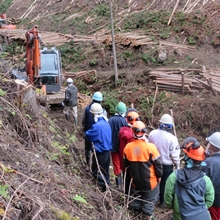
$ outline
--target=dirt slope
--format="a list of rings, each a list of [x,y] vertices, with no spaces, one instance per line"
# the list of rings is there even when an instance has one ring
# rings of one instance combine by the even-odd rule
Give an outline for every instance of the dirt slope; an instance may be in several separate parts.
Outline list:
[[[167,51],[167,65],[175,67],[196,67],[204,65],[208,68],[212,68],[218,66],[219,38],[218,30],[219,24],[219,15],[217,12],[219,9],[220,1],[181,1],[178,6],[169,26],[165,25],[171,17],[171,13],[174,8],[176,1],[161,1],[157,0],[145,1],[120,0],[114,2],[112,5],[114,16],[115,30],[116,34],[127,33],[125,32],[136,33],[142,31],[145,36],[153,40],[154,44],[135,47],[118,44],[116,45],[118,69],[128,68],[133,69],[152,67],[158,66],[154,61],[157,57],[158,51],[162,49]],[[110,36],[110,29],[109,6],[106,1],[90,1],[86,0],[78,1],[61,0],[63,1],[51,0],[46,3],[40,0],[36,1],[30,1],[14,0],[7,12],[8,17],[18,19],[18,27],[25,30],[32,28],[34,24],[39,25],[40,31],[48,31],[59,32],[65,34],[93,36],[98,38],[103,37]],[[113,70],[113,57],[111,48],[108,44],[95,41],[83,41],[65,45],[60,48],[64,59],[63,66],[66,71],[77,71],[94,68],[99,71]],[[179,48],[162,46],[161,39],[165,40],[170,43],[182,44],[195,46],[195,51],[179,51]],[[72,57],[67,53],[67,47],[75,55]],[[159,11],[170,11],[169,14],[156,13]],[[51,32],[51,38],[55,37]],[[200,9],[200,13],[196,12]]]
[[[0,213],[6,213],[6,219],[58,219],[62,220],[71,219],[133,219],[126,211],[126,205],[121,194],[114,190],[114,180],[112,179],[112,191],[105,194],[99,191],[92,179],[91,174],[84,172],[83,140],[81,132],[73,129],[73,122],[65,122],[61,108],[49,111],[39,106],[34,110],[22,104],[15,84],[8,75],[8,71],[15,62],[14,56],[10,61],[8,66],[1,68],[1,79],[0,88],[8,93],[0,96],[0,129],[1,133],[0,138],[0,190],[1,194],[0,203]],[[214,15],[207,20],[210,32],[214,30],[213,39],[209,36],[206,30],[207,26],[190,26],[178,23],[174,14],[172,28],[179,26],[178,32],[173,31],[165,40],[169,42],[189,44],[188,40],[193,32],[197,33],[194,53],[186,50],[181,54],[174,48],[168,48],[169,59],[174,58],[176,60],[160,65],[156,65],[151,61],[144,62],[143,54],[153,53],[152,58],[156,58],[156,52],[160,45],[155,46],[149,45],[136,48],[117,44],[119,75],[120,83],[116,90],[114,86],[112,54],[111,47],[104,44],[89,43],[69,44],[62,48],[64,70],[69,71],[77,71],[96,68],[98,76],[85,76],[74,81],[81,91],[90,94],[98,90],[103,92],[106,100],[103,104],[110,111],[116,100],[124,101],[128,106],[132,103],[139,109],[144,121],[149,126],[149,130],[157,127],[159,117],[164,113],[170,113],[171,108],[173,109],[177,133],[180,143],[187,135],[196,136],[204,145],[206,136],[212,132],[220,129],[219,107],[219,97],[215,97],[205,90],[184,96],[171,92],[158,92],[154,108],[152,107],[155,91],[150,86],[148,74],[150,70],[160,67],[173,68],[199,68],[203,65],[210,69],[219,67],[219,46],[217,28],[218,30],[218,12],[220,1],[197,1],[196,6],[194,1],[185,1],[180,2],[177,9],[188,15],[190,21],[199,21],[200,16]],[[8,17],[22,19],[18,25],[24,29],[29,29],[36,23],[42,31],[51,31],[72,34],[94,35],[106,28],[109,35],[109,15],[107,11],[108,5],[106,1],[72,0],[42,0],[30,1],[14,0],[12,5],[7,12]],[[176,1],[155,0],[147,1],[118,0],[113,2],[113,9],[117,26],[117,33],[124,32],[123,26],[119,22],[126,20],[128,14],[132,13],[136,16],[140,13],[155,10],[173,10]],[[142,14],[140,17],[133,17],[134,24],[138,19],[138,24],[145,28],[145,35],[154,36],[159,43],[156,27],[144,22]],[[155,214],[160,219],[166,219],[170,214],[169,210],[157,208]],[[189,12],[194,12],[198,9],[202,9],[202,13],[198,15]],[[125,29],[132,32],[140,31],[140,27],[136,29]],[[72,57],[64,52],[69,51],[76,56]],[[81,118],[83,109],[78,110]],[[170,14],[164,18],[169,19]],[[127,24],[133,24],[129,20]],[[154,14],[152,19],[156,19]]]

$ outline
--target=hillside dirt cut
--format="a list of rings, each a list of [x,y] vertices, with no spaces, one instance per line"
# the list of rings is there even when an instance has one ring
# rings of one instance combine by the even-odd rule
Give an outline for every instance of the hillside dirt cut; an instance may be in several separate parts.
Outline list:
[[[220,0],[211,1],[199,0],[168,1],[162,0],[122,0],[112,1],[114,19],[118,74],[117,84],[115,81],[108,1],[70,0],[13,0],[7,11],[7,16],[10,21],[17,22],[18,28],[17,32],[0,30],[0,157],[0,219],[7,220],[82,220],[129,220],[134,219],[133,213],[128,209],[130,200],[121,192],[116,187],[112,166],[110,167],[111,177],[110,187],[105,192],[98,186],[91,173],[85,171],[86,166],[84,152],[84,132],[81,125],[84,109],[90,103],[92,94],[97,91],[101,91],[104,96],[103,106],[107,111],[110,118],[115,112],[115,105],[122,100],[128,107],[132,106],[136,108],[150,131],[158,127],[161,115],[167,113],[173,116],[175,126],[173,132],[178,138],[180,145],[187,136],[196,137],[201,144],[205,146],[206,142],[205,138],[214,132],[220,130],[219,103],[220,65],[219,52],[220,48],[219,19]],[[45,107],[40,104],[38,95],[34,86],[20,83],[11,77],[10,70],[14,68],[25,66],[25,45],[23,33],[37,24],[42,35],[47,37],[47,44],[42,37],[42,46],[55,46],[61,51],[64,79],[71,77],[82,95],[78,100],[78,127],[74,123],[73,116],[69,122],[64,118],[62,103]],[[173,212],[165,207],[161,208],[156,205],[154,216],[156,220],[169,220]],[[158,60],[160,52],[167,55],[163,61]]]

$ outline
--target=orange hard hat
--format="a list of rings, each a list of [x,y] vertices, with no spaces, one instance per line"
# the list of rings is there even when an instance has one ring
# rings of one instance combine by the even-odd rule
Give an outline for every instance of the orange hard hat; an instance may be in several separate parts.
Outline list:
[[[147,134],[147,129],[145,125],[142,121],[137,121],[133,123],[132,130],[134,134],[134,135],[139,136],[143,136],[146,132]]]
[[[186,147],[182,150],[187,154],[187,156],[190,158],[194,160],[201,161],[203,161],[205,158],[205,151],[203,147],[203,146],[200,145],[199,147],[195,148],[193,147],[194,143],[195,142],[191,142],[189,143],[188,143]]]
[[[126,116],[126,118],[128,122],[129,123],[133,125],[134,122],[136,121],[140,121],[140,117],[138,113],[134,111],[129,112]]]

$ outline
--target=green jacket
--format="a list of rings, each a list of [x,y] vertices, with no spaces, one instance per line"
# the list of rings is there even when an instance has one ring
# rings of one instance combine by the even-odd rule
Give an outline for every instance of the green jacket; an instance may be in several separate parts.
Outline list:
[[[209,177],[204,174],[201,170],[190,168],[184,168],[177,170],[170,175],[166,181],[164,199],[166,204],[168,208],[173,209],[173,216],[174,220],[187,220],[191,219],[196,220],[211,220],[210,214],[207,209],[211,206],[214,200],[214,189],[211,181]]]

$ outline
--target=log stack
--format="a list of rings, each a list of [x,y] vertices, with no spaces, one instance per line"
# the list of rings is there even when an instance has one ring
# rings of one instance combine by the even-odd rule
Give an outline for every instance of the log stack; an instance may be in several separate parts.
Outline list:
[[[81,109],[85,109],[87,105],[88,105],[92,102],[92,98],[89,96],[85,94],[79,93],[78,94],[78,102],[79,106]]]
[[[148,36],[141,34],[127,33],[124,33],[120,34],[116,34],[115,37],[115,43],[118,44],[126,46],[133,46],[131,47],[138,46],[152,44],[158,44],[157,42],[153,42]],[[104,43],[108,45],[112,45],[112,39],[111,35],[109,35],[104,38],[103,37],[102,43]]]
[[[96,70],[94,69],[92,70],[83,71],[77,72],[65,72],[64,75],[65,78],[74,77],[72,78],[77,78],[81,77],[85,75],[95,75],[96,74]]]
[[[71,41],[74,41],[74,43],[83,42],[92,42],[96,40],[95,37],[86,36],[80,35],[75,35],[65,34],[50,32],[40,32],[40,33],[42,40],[42,45],[46,45],[47,44],[51,45],[58,46]],[[16,29],[10,29],[12,30],[6,29],[0,29],[0,36],[5,37],[7,37],[16,40],[20,40],[24,42],[26,41],[25,34],[27,31],[28,30]]]
[[[153,81],[154,85],[154,88],[158,88],[160,90],[166,90],[180,93],[184,94],[187,93],[191,93],[195,91],[202,90],[206,89],[212,91],[213,95],[217,95],[217,92],[220,92],[220,71],[219,69],[213,70],[205,70],[204,72],[204,67],[201,71],[201,69],[167,69],[152,71],[150,73],[150,77]]]

